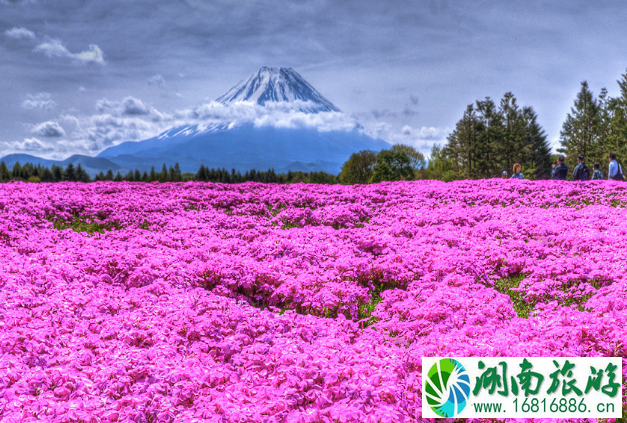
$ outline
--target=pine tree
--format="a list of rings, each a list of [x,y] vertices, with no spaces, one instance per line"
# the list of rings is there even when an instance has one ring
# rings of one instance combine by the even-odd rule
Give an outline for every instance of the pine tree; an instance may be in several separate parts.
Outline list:
[[[51,170],[53,174],[53,181],[55,182],[59,182],[63,180],[63,171],[62,167],[56,165],[52,165],[51,168]]]
[[[525,142],[527,155],[519,161],[523,165],[528,176],[533,179],[549,179],[551,176],[551,148],[548,142],[546,134],[543,128],[537,123],[537,115],[532,107],[524,107],[522,113],[525,124]]]
[[[76,181],[77,179],[76,170],[73,164],[69,163],[66,168],[64,172],[63,179],[66,181]]]
[[[603,127],[606,129],[605,144],[603,155],[604,160],[611,152],[615,152],[621,160],[627,160],[627,71],[618,82],[620,93],[618,97],[608,99],[603,105],[605,106],[603,110],[604,123]]]
[[[478,135],[473,149],[474,163],[474,170],[469,176],[474,179],[477,178],[487,178],[492,177],[500,171],[503,164],[512,159],[505,152],[504,145],[508,142],[514,142],[508,136],[506,127],[504,125],[504,118],[502,110],[498,110],[494,102],[489,97],[482,101],[476,102],[477,118],[479,123],[476,127]],[[513,97],[511,95],[509,102]]]
[[[588,163],[600,162],[603,154],[601,139],[602,116],[598,101],[594,97],[586,81],[581,82],[581,89],[577,96],[560,133],[560,140],[561,146],[557,151],[566,155],[566,164],[572,169],[577,164],[577,155],[584,155]]]
[[[12,172],[12,178],[20,178],[21,172],[21,166],[19,162],[16,162],[13,167]]]
[[[6,165],[7,164],[4,161],[0,162],[0,181],[5,182],[6,182],[10,181],[12,176],[11,173]]]
[[[159,183],[160,182],[167,182],[170,180],[168,170],[165,163],[164,163],[162,167],[162,169],[158,176]]]
[[[41,174],[41,181],[44,182],[54,182],[54,176],[53,172],[49,169],[48,168],[44,168]]]
[[[82,182],[90,182],[91,180],[90,176],[89,175],[83,168],[81,164],[79,163],[76,169],[76,180]]]
[[[173,181],[178,182],[182,181],[182,174],[179,163],[177,161],[174,166],[174,174]]]
[[[478,177],[476,170],[476,159],[475,154],[479,140],[479,135],[482,129],[481,123],[477,117],[474,106],[472,104],[467,107],[461,120],[457,123],[454,131],[447,138],[448,142],[444,153],[450,160],[456,174],[461,178],[474,178]]]
[[[195,179],[199,181],[204,181],[205,183],[208,179],[208,172],[205,166],[203,165],[201,165],[197,173],[196,174]]]
[[[106,172],[105,179],[105,180],[109,181],[113,181],[114,179],[114,175],[112,170],[110,169]]]

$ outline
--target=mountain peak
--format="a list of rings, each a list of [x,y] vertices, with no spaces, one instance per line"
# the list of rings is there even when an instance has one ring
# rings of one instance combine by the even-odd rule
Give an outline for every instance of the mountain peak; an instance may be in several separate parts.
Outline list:
[[[299,74],[291,68],[262,67],[247,80],[241,82],[215,101],[225,104],[241,101],[248,101],[264,106],[269,102],[284,102],[293,103],[297,101],[305,102],[308,104],[295,106],[295,109],[306,113],[331,112],[340,112],[338,108],[325,98]]]

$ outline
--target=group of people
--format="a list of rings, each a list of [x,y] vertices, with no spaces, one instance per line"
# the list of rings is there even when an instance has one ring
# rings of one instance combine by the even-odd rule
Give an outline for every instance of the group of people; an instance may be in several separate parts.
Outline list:
[[[585,157],[582,155],[578,155],[578,163],[575,167],[573,173],[573,180],[576,181],[599,180],[604,178],[603,174],[600,170],[600,164],[596,162],[593,166],[593,172],[591,173],[585,162]],[[609,162],[608,171],[608,180],[624,180],[622,169],[621,165],[616,160],[616,153],[610,153],[608,157]],[[566,180],[569,167],[565,164],[565,160],[564,156],[559,156],[558,161],[553,164],[552,178],[558,180]]]
[[[578,163],[575,167],[572,175],[574,181],[600,180],[605,178],[600,170],[600,163],[594,163],[592,174],[585,163],[585,157],[582,155],[578,155]],[[622,169],[621,165],[616,160],[616,153],[611,153],[608,157],[609,161],[608,174],[608,180],[624,180]],[[560,155],[557,161],[552,164],[552,178],[556,180],[566,180],[569,168],[565,163],[565,157]],[[510,178],[506,170],[502,172],[502,179],[525,179],[521,171],[521,165],[517,162],[513,167],[513,172]]]

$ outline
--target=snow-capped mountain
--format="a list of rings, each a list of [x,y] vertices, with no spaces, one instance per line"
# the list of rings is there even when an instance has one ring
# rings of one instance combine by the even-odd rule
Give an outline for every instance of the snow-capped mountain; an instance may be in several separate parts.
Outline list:
[[[342,165],[354,152],[367,149],[377,151],[391,147],[385,141],[367,136],[358,123],[345,115],[292,68],[272,68],[264,67],[217,99],[215,103],[200,106],[201,110],[195,110],[194,123],[175,127],[147,140],[125,142],[104,150],[89,162],[91,173],[116,167],[122,172],[137,169],[147,172],[153,166],[159,170],[164,163],[172,167],[177,161],[183,172],[196,172],[201,165],[217,168],[235,169],[240,171],[273,169],[278,172],[295,171],[323,171],[338,174]],[[102,165],[103,169],[96,169],[97,165]],[[208,111],[201,107],[207,106]]]
[[[216,101],[225,104],[230,104],[243,101],[255,103],[263,106],[270,102],[286,102],[294,104],[296,110],[307,113],[330,112],[341,112],[337,107],[324,97],[299,74],[291,68],[278,68],[262,67],[247,80],[239,83]]]

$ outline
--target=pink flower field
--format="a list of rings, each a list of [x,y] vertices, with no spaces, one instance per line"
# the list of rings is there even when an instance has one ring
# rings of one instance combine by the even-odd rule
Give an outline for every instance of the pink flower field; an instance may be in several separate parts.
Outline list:
[[[626,356],[627,345],[627,184],[607,181],[576,183],[486,180],[445,183],[433,181],[386,183],[364,186],[180,183],[2,184],[0,195],[0,422],[413,422],[421,420],[421,356]]]

